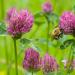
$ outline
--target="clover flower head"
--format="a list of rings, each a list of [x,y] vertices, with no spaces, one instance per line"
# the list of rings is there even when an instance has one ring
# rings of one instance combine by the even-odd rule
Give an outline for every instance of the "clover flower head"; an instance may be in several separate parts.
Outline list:
[[[66,11],[68,12],[64,12],[60,18],[59,25],[60,29],[62,29],[64,34],[74,34],[75,30],[75,16],[72,12]]]
[[[42,68],[43,72],[47,74],[47,73],[55,71],[58,69],[58,65],[54,57],[50,56],[49,55],[47,52],[46,54],[42,60]]]
[[[26,33],[30,31],[33,25],[34,19],[33,15],[27,10],[22,10],[19,12],[15,11],[17,10],[12,9],[8,12],[10,13],[12,14],[8,15],[9,19],[8,20],[8,24],[9,24],[7,28],[7,32],[14,38],[15,38],[19,39],[22,35],[22,34]],[[11,12],[12,12],[13,13],[11,13]],[[9,18],[9,16],[10,16],[10,17]]]
[[[43,12],[47,13],[51,13],[53,9],[51,3],[47,1],[48,2],[45,2],[42,6]]]
[[[25,69],[28,71],[34,71],[35,72],[40,70],[40,62],[41,64],[40,59],[39,53],[32,48],[27,48],[29,49],[26,49],[25,55],[23,63],[24,70]]]

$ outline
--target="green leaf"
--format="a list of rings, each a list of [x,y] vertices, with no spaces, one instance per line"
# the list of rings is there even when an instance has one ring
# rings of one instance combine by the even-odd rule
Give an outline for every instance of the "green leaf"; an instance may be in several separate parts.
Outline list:
[[[53,13],[50,13],[48,14],[44,14],[45,18],[50,22],[53,24],[51,25],[56,25],[54,24],[58,23],[59,19],[59,17],[57,14]]]
[[[59,18],[59,16],[57,14],[53,13],[51,13],[50,16],[50,21],[54,26],[57,22],[58,24]]]
[[[64,49],[70,46],[75,46],[75,40],[74,39],[71,39],[64,41],[62,45],[59,47],[62,49]]]
[[[35,24],[40,25],[44,24],[46,22],[37,20],[36,19]]]
[[[4,22],[0,22],[0,34],[5,34],[6,32],[6,26]]]
[[[75,4],[72,9],[75,14]]]
[[[45,23],[43,13],[42,12],[38,12],[40,13],[36,13],[34,16],[35,20],[34,22],[36,25],[40,25]]]
[[[30,40],[25,38],[21,38],[23,39],[20,39],[20,43],[24,44],[28,44],[32,41]]]
[[[37,18],[43,16],[43,13],[41,12],[39,12],[35,14],[34,17],[35,18]]]
[[[63,45],[60,46],[61,49],[65,49],[65,46]]]

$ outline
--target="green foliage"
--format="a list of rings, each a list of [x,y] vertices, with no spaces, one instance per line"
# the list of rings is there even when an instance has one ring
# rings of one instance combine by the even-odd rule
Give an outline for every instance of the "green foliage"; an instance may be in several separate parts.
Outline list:
[[[65,41],[64,41],[62,45],[59,47],[62,49],[64,49],[68,47],[69,46],[70,46],[74,47],[75,45],[75,40],[74,39],[70,39]]]
[[[7,33],[6,32],[6,27],[5,23],[1,22],[0,23],[0,35],[3,34]]]
[[[31,42],[29,39],[23,38],[19,40],[21,41],[20,42],[23,44],[27,44]]]

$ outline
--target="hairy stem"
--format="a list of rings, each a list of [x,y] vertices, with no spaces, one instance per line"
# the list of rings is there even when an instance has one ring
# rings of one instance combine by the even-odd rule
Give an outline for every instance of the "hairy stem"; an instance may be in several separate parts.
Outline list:
[[[15,59],[15,65],[16,75],[18,75],[18,67],[17,56],[17,48],[16,43],[16,39],[13,39],[14,43],[14,47]]]

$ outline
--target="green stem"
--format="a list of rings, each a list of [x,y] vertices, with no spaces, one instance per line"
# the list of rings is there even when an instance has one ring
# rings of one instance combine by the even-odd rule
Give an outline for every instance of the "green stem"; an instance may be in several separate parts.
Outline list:
[[[33,75],[33,71],[32,70],[32,75]]]
[[[47,36],[47,53],[49,48],[49,47],[48,43],[49,45],[49,23],[48,21],[48,25]]]
[[[50,29],[49,23],[50,23],[47,17],[46,18],[48,27],[47,25],[47,53],[49,49],[49,27]]]
[[[72,50],[70,50],[69,53],[68,62],[66,63],[70,62],[71,58]],[[70,63],[67,68],[67,75],[71,74],[70,73],[69,71],[70,67]]]
[[[71,72],[70,67],[71,67],[74,56],[73,54],[74,52],[74,48],[71,47],[71,49],[69,53],[69,58],[68,59],[69,61],[67,62],[71,62],[70,63],[67,70],[68,70],[67,73],[69,75],[70,75],[70,70]]]
[[[17,48],[16,43],[16,39],[13,39],[14,43],[14,47],[15,57],[15,65],[16,75],[18,75],[18,67],[17,56]]]
[[[6,36],[4,36],[5,46],[5,53],[6,59],[7,71],[7,75],[9,75],[10,70],[9,69],[9,64],[8,55],[7,44]]]

